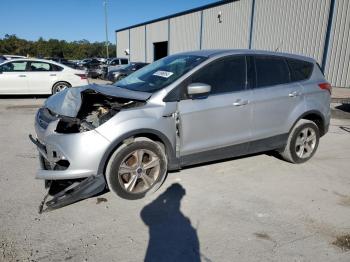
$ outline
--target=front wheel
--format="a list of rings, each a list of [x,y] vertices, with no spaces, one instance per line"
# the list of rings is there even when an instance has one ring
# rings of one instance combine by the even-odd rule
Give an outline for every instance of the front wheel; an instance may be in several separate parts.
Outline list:
[[[303,163],[309,160],[315,153],[318,147],[320,135],[318,126],[313,122],[309,120],[301,119],[294,127],[290,133],[289,136],[286,147],[285,148],[281,155],[284,159],[292,163]]]
[[[158,143],[148,139],[135,140],[135,141],[127,145],[123,145],[114,152],[107,167],[106,174],[106,178],[109,189],[114,193],[123,198],[128,199],[139,199],[144,197],[148,193],[157,190],[165,179],[167,171],[167,159],[163,149]]]

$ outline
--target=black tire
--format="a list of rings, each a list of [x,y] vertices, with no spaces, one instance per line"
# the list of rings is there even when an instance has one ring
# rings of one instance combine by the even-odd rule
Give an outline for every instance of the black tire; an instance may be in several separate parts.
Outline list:
[[[119,75],[115,80],[116,82],[121,80],[127,76],[123,75]]]
[[[54,84],[52,88],[52,94],[55,94],[67,88],[71,87],[71,85],[69,83],[65,82],[58,82]]]
[[[287,161],[293,163],[300,164],[298,163],[303,163],[311,159],[317,150],[319,142],[320,136],[319,129],[317,125],[313,122],[309,120],[302,119],[298,121],[289,134],[287,144],[282,153],[280,153],[283,158]],[[310,133],[310,139],[315,138],[312,141],[307,139]],[[305,141],[303,140],[305,137]]]
[[[106,173],[106,180],[110,191],[122,198],[132,200],[143,198],[147,194],[156,191],[161,185],[166,178],[167,170],[167,158],[161,145],[147,138],[138,138],[128,144],[124,144],[117,149],[112,155],[107,166]],[[141,166],[145,168],[136,180],[134,188],[143,188],[138,191],[132,192],[126,187],[126,183],[132,184],[132,179],[138,175],[137,167],[134,173],[128,173],[120,174],[120,167],[123,163],[124,168],[127,161],[125,161],[129,156],[132,158],[134,153],[139,150],[147,151],[144,153],[147,158],[147,152],[154,154],[155,159],[159,158],[159,165],[157,164],[156,170],[152,176],[152,169],[146,169],[146,164]],[[143,177],[145,175],[152,178],[151,186],[148,189]],[[134,166],[138,166],[136,162]]]

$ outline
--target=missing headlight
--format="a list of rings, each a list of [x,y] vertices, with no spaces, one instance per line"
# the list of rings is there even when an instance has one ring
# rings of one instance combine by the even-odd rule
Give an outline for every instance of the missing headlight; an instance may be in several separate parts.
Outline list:
[[[123,109],[127,109],[144,105],[144,102],[121,98],[111,97],[97,93],[93,92],[86,92],[88,91],[82,93],[82,104],[79,110],[77,117],[73,118],[69,117],[61,117],[58,123],[56,128],[56,132],[61,133],[76,133],[88,131],[92,130],[103,124],[113,117],[116,114]]]

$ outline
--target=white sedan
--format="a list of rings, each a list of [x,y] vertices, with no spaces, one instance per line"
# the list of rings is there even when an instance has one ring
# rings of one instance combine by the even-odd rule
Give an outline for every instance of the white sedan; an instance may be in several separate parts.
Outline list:
[[[54,94],[66,88],[70,87],[87,85],[88,83],[86,72],[81,70],[77,70],[61,64],[51,61],[39,59],[18,59],[6,61],[0,64],[0,94]]]

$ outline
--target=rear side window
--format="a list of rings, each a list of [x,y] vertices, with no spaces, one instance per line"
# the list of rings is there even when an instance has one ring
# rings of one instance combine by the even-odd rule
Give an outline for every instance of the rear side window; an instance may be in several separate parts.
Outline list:
[[[63,69],[64,68],[57,65],[51,64],[50,63],[51,67],[51,71],[62,71]]]
[[[51,71],[51,67],[50,64],[42,62],[31,62],[30,66],[30,70],[33,71],[37,72],[46,71]]]
[[[112,60],[110,64],[112,65],[116,65],[119,64],[119,60],[113,60],[113,62]]]
[[[263,87],[276,85],[289,83],[290,81],[289,69],[287,64],[284,58],[280,57],[268,56],[256,56],[255,59],[256,68],[257,82],[257,87]]]
[[[313,64],[309,62],[293,59],[287,59],[288,64],[290,68],[291,76],[291,81],[300,81],[308,79],[311,75],[313,70]]]
[[[128,64],[128,60],[126,59],[121,59],[121,64]]]
[[[193,83],[203,83],[211,85],[211,94],[217,94],[229,92],[239,91],[245,89],[246,77],[246,61],[244,56],[239,57],[231,57],[227,58],[217,61],[215,61],[202,69],[196,74],[194,76],[191,81]]]

